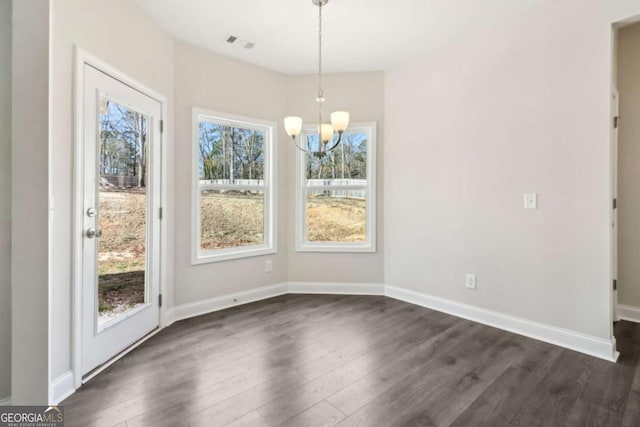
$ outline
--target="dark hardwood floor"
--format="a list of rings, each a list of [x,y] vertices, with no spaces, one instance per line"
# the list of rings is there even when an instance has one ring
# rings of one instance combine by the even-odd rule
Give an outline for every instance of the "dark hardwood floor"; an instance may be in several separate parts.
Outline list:
[[[175,323],[137,348],[63,402],[67,426],[333,426],[628,426],[640,426],[640,325],[627,322],[616,323],[616,334],[621,357],[616,364],[385,297],[363,296],[286,295]]]

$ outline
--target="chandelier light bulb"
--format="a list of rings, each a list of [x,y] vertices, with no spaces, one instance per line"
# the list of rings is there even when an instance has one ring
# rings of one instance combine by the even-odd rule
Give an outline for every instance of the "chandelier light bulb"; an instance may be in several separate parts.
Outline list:
[[[333,125],[333,129],[337,132],[344,132],[347,128],[349,124],[349,119],[350,117],[348,112],[344,111],[336,111],[331,114],[331,124]]]
[[[343,135],[349,124],[350,117],[348,112],[344,111],[336,111],[331,114],[331,123],[323,123],[322,106],[325,101],[322,84],[322,10],[329,0],[312,0],[313,4],[318,7],[318,89],[316,101],[318,104],[318,135],[320,139],[319,151],[313,153],[319,157],[321,157],[336,148],[342,141]],[[296,141],[296,137],[302,132],[302,117],[290,116],[284,119],[284,124],[286,132],[290,136],[294,146],[302,151],[311,152],[311,150],[300,146]],[[337,138],[334,138],[334,133],[337,133]]]
[[[289,116],[284,119],[284,124],[286,132],[290,137],[295,139],[300,133],[302,128],[302,118],[295,116]]]
[[[322,124],[319,128],[318,132],[321,136],[321,140],[325,145],[328,141],[332,139],[334,130],[332,125],[330,124]]]

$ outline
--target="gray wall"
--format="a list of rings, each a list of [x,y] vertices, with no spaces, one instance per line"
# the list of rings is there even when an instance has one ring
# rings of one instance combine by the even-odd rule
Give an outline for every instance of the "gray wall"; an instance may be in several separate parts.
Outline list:
[[[11,33],[12,29],[11,20],[12,0],[0,0],[0,344],[0,396],[0,400],[11,395],[11,235]]]
[[[49,207],[49,31],[49,1],[13,1],[12,64],[12,253],[12,404],[48,404],[49,374],[49,302],[49,257],[52,252],[50,246]]]
[[[601,2],[539,0],[528,13],[444,45],[386,74],[385,127],[385,283],[606,339],[611,336],[610,202],[611,198],[610,143],[611,23],[640,13],[638,0],[620,0]],[[539,192],[539,210],[523,210],[523,193]],[[465,289],[465,273],[477,273],[478,291]]]
[[[196,302],[220,296],[286,281],[287,273],[286,249],[284,245],[287,229],[286,214],[288,210],[285,184],[287,179],[285,150],[281,143],[285,135],[281,123],[284,112],[286,80],[284,75],[214,54],[209,51],[182,43],[175,42],[175,113],[176,120],[175,183],[176,187],[175,248],[175,301],[176,305]],[[278,254],[191,266],[190,261],[191,241],[192,107],[201,108],[277,122],[275,170],[277,187],[277,234]],[[273,272],[265,273],[265,262],[268,258],[273,261]]]
[[[618,304],[640,308],[640,185],[640,110],[640,23],[620,29],[618,35],[618,89],[620,94],[619,159],[618,182],[618,197],[619,201],[618,216],[619,223],[618,238]]]
[[[323,114],[326,119],[332,111],[344,110],[349,111],[351,122],[377,122],[377,128],[377,213],[376,253],[319,253],[295,251],[295,222],[296,184],[294,179],[289,179],[287,188],[288,202],[287,212],[290,218],[288,227],[289,237],[287,243],[289,258],[288,281],[356,283],[370,283],[381,284],[384,280],[384,238],[383,234],[384,204],[383,192],[384,170],[384,72],[370,72],[365,73],[330,74],[323,76],[323,88],[326,100],[323,106]],[[317,75],[291,76],[287,85],[287,115],[301,116],[306,124],[317,123],[317,104],[315,100],[317,89]],[[283,148],[288,154],[287,166],[289,177],[295,177],[297,149],[294,148],[286,136],[280,142]]]
[[[175,305],[192,303],[257,287],[289,281],[344,282],[383,283],[382,195],[383,159],[382,153],[384,100],[384,73],[331,74],[325,76],[324,84],[327,97],[326,112],[341,108],[351,111],[353,121],[376,121],[378,125],[378,252],[373,254],[303,254],[295,252],[294,238],[295,184],[295,151],[284,132],[282,118],[289,113],[301,114],[310,123],[314,121],[317,105],[314,101],[316,80],[314,76],[287,76],[217,55],[200,48],[177,42],[174,50],[175,74],[176,149],[175,155],[176,179]],[[190,266],[191,234],[191,153],[192,107],[202,108],[273,121],[277,123],[276,164],[278,204],[277,208],[278,254]],[[264,262],[267,258],[273,260],[273,272],[264,273]]]

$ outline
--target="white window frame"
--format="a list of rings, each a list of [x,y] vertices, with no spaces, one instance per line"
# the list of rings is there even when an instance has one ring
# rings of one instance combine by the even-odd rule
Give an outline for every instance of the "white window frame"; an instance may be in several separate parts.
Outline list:
[[[274,164],[275,154],[275,137],[277,130],[277,126],[275,122],[268,121],[198,108],[193,108],[192,115],[192,227],[191,238],[192,246],[191,261],[192,265],[223,261],[241,258],[272,254],[277,252],[275,216],[276,217]],[[200,184],[199,167],[199,125],[201,121],[208,121],[231,126],[235,126],[264,132],[265,137],[264,146],[264,185],[220,184]],[[204,190],[211,190],[232,189],[261,190],[264,195],[264,243],[260,245],[243,246],[239,247],[208,250],[201,250],[200,215],[200,192]]]
[[[307,186],[306,177],[305,157],[306,153],[298,150],[296,165],[296,251],[301,252],[308,252],[371,253],[376,252],[376,140],[377,130],[375,122],[351,123],[345,133],[367,133],[367,185],[317,186]],[[366,190],[366,224],[365,229],[367,239],[363,242],[311,242],[306,240],[306,195],[309,190],[325,190],[323,189],[342,190]],[[302,144],[306,144],[307,135],[317,133],[317,124],[305,125],[299,137]]]

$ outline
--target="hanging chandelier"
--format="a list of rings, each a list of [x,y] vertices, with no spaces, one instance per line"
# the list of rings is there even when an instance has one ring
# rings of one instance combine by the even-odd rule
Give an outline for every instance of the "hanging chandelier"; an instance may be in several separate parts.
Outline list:
[[[340,144],[344,132],[347,128],[349,123],[349,113],[345,111],[338,111],[331,113],[331,123],[323,123],[322,110],[322,105],[325,101],[323,94],[322,79],[322,10],[329,0],[312,0],[313,4],[318,7],[319,26],[318,37],[318,91],[316,101],[318,104],[318,127],[317,131],[319,144],[317,152],[303,147],[296,142],[296,138],[300,135],[303,122],[301,117],[295,116],[289,116],[284,119],[284,124],[286,132],[290,136],[295,147],[303,151],[311,153],[318,157],[322,157],[327,153],[333,150]]]

